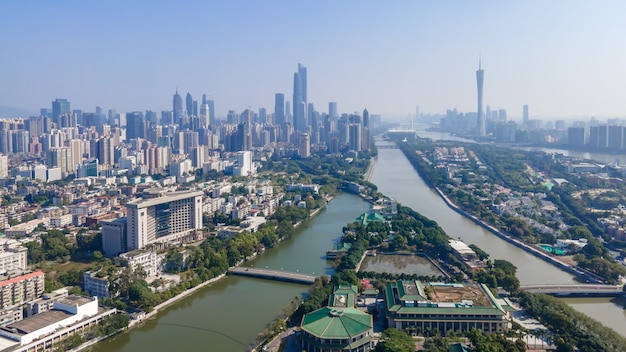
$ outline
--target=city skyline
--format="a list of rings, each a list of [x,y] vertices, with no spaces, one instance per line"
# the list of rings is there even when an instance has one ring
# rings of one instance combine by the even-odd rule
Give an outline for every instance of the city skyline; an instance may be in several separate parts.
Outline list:
[[[465,112],[476,111],[476,59],[480,52],[485,72],[483,108],[506,109],[510,118],[521,119],[524,104],[530,106],[530,118],[609,118],[626,116],[626,108],[620,93],[626,90],[626,71],[621,66],[626,58],[626,47],[619,39],[626,34],[618,16],[626,6],[619,2],[603,3],[602,7],[586,2],[527,2],[507,5],[491,1],[475,3],[435,4],[400,2],[388,4],[349,1],[340,2],[293,3],[285,1],[261,2],[187,2],[181,7],[167,3],[125,2],[89,3],[62,1],[53,4],[22,2],[3,4],[0,13],[0,29],[9,34],[0,38],[0,45],[7,49],[0,72],[4,84],[0,89],[0,105],[28,110],[34,114],[58,98],[68,99],[74,108],[92,111],[98,106],[119,112],[171,110],[172,93],[213,96],[219,117],[224,117],[228,110],[261,109],[273,110],[276,92],[292,99],[293,73],[300,62],[308,69],[306,101],[324,112],[329,102],[337,102],[339,112],[361,111],[365,107],[376,114],[403,116],[414,114],[417,105],[423,114],[442,114],[453,107]]]

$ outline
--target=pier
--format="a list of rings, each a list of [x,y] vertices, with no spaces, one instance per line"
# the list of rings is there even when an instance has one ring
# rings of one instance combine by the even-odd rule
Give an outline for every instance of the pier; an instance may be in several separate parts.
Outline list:
[[[264,269],[249,267],[233,267],[228,270],[229,274],[252,277],[265,279],[279,281],[290,282],[309,285],[314,283],[317,276],[278,270]]]

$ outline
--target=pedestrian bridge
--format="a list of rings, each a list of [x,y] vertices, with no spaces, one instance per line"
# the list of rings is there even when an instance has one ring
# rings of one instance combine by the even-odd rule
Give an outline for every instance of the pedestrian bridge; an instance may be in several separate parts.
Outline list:
[[[265,269],[249,267],[233,267],[229,269],[229,273],[235,275],[246,276],[265,279],[305,284],[313,284],[318,276],[290,272],[279,270]]]
[[[382,145],[376,145],[376,148],[379,149],[399,149],[399,147],[395,144],[384,144]]]
[[[526,292],[546,294],[558,296],[585,296],[608,297],[618,296],[622,294],[622,286],[599,284],[545,284],[543,285],[524,285],[520,286],[520,290]]]

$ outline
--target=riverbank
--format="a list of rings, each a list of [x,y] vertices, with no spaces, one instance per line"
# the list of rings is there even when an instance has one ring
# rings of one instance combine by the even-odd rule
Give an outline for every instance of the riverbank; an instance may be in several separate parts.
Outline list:
[[[370,157],[370,162],[366,171],[363,176],[366,181],[371,182],[371,179],[375,168],[377,157],[372,157],[371,159]]]
[[[482,220],[462,209],[454,203],[436,186],[434,189],[447,205],[456,212],[467,218],[476,224],[480,226],[504,240],[525,251],[575,276],[584,281],[592,283],[605,283],[602,279],[576,266],[570,264],[558,258],[551,255],[544,251],[534,247],[507,234]]]
[[[131,333],[131,329],[135,329],[132,333],[134,337],[135,330],[144,331],[146,326],[151,327],[152,325],[156,326],[161,323],[163,318],[166,321],[171,318],[168,313],[170,310],[169,306],[174,305],[186,298],[195,297],[202,297],[204,293],[192,296],[199,292],[212,292],[211,286],[220,287],[226,282],[232,281],[227,278],[227,274],[223,273],[216,277],[199,284],[199,285],[184,291],[177,295],[158,305],[150,312],[142,315],[137,318],[132,320],[127,328],[120,332]],[[293,229],[299,229],[301,224],[306,229],[308,221],[325,212],[321,212],[334,198],[332,195],[325,196],[327,204],[319,208],[312,210],[307,218],[303,221],[293,224]],[[111,345],[120,344],[124,344],[124,342],[118,342],[106,343],[113,340],[123,341],[129,338],[127,335],[122,338],[116,339],[111,339],[105,338],[99,339],[108,350]],[[246,265],[245,263],[258,257],[263,257],[263,252],[259,252],[248,257],[234,266],[241,266]],[[84,349],[88,347],[94,348],[94,342],[80,347],[80,349]],[[280,252],[280,244],[277,244],[276,249]],[[242,342],[241,345],[245,347],[247,342]],[[233,331],[231,327],[224,331]],[[274,316],[266,322],[271,322]],[[166,312],[159,316],[158,313]],[[95,347],[96,351],[101,348]],[[247,336],[243,341],[248,340]],[[206,324],[201,325],[204,328]],[[283,243],[282,239],[279,243]],[[95,345],[100,346],[96,342]],[[278,313],[278,308],[275,313]],[[257,336],[255,331],[254,336]]]

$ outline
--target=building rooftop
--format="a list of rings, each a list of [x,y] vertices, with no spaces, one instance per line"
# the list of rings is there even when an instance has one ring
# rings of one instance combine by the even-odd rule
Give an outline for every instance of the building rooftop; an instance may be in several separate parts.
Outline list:
[[[150,196],[143,198],[134,199],[126,204],[128,206],[143,207],[147,207],[157,205],[174,201],[178,200],[187,199],[193,197],[199,196],[203,196],[205,194],[201,191],[187,191],[167,192],[161,191],[158,196]]]
[[[477,314],[503,315],[505,311],[485,285],[481,284],[430,283],[424,283],[417,281],[402,280],[387,284],[385,291],[386,302],[388,311],[393,311],[412,314],[425,313],[458,314],[461,310],[466,313],[473,312]]]
[[[72,314],[61,310],[54,309],[28,317],[22,320],[8,325],[1,329],[12,332],[16,329],[15,333],[25,335],[43,328],[47,326],[52,325],[73,315]]]
[[[348,339],[359,335],[373,328],[372,318],[369,314],[351,307],[347,308],[325,307],[316,311],[306,314],[303,318],[301,326],[304,331],[321,338]]]
[[[58,299],[55,301],[64,304],[73,306],[76,305],[82,306],[83,305],[91,302],[92,300],[91,298],[77,295],[69,295],[69,296]]]

